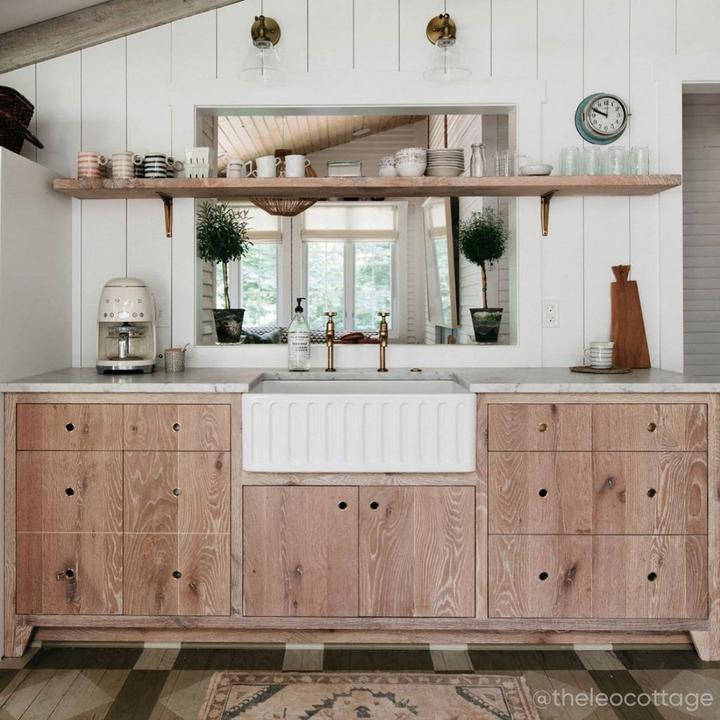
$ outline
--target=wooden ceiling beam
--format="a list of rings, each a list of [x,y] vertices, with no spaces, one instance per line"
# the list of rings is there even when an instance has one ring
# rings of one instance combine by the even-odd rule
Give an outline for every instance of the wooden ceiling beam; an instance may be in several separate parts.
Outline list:
[[[233,4],[243,0],[110,0],[96,5],[31,25],[0,34],[0,73],[47,60],[206,11]]]

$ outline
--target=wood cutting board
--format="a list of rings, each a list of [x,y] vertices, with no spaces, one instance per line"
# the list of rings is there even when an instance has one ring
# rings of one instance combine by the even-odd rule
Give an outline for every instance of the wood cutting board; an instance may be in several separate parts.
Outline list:
[[[614,342],[613,359],[613,365],[626,368],[651,368],[650,360],[637,282],[628,280],[630,269],[630,265],[621,265],[611,267],[616,280],[611,285],[611,337]]]

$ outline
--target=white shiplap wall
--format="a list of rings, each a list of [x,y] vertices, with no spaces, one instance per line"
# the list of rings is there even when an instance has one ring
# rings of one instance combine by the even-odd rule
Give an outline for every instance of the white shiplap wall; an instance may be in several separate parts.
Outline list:
[[[115,150],[127,147],[138,152],[162,150],[181,155],[184,148],[172,148],[172,120],[167,102],[167,80],[225,77],[235,74],[247,47],[242,40],[254,15],[262,10],[282,22],[282,48],[287,64],[314,73],[329,67],[377,71],[380,83],[384,73],[400,70],[417,72],[418,86],[429,48],[424,32],[426,21],[439,11],[437,0],[248,0],[1,76],[0,83],[16,86],[36,104],[35,130],[47,147],[36,158],[57,172],[70,174],[79,149]],[[720,2],[709,0],[445,0],[446,9],[456,18],[476,75],[537,77],[547,82],[547,101],[543,109],[542,138],[544,159],[554,163],[562,146],[579,142],[573,126],[573,109],[583,95],[598,90],[615,91],[627,98],[633,111],[632,127],[622,143],[647,144],[657,153],[656,90],[652,75],[653,61],[668,54],[716,49],[720,28]],[[551,236],[542,239],[542,294],[559,302],[559,328],[542,330],[542,360],[545,365],[565,365],[577,362],[587,341],[608,336],[610,265],[631,261],[633,276],[638,279],[653,363],[661,365],[660,348],[669,344],[661,335],[657,198],[556,198],[552,203]],[[159,345],[169,343],[172,309],[188,304],[192,289],[172,285],[172,242],[164,238],[161,215],[154,201],[110,202],[75,203],[73,236],[74,280],[73,362],[91,365],[94,361],[95,308],[100,286],[110,276],[131,272],[151,280],[162,315]],[[192,223],[188,205],[177,208],[175,223]],[[326,101],[334,102],[331,86]]]

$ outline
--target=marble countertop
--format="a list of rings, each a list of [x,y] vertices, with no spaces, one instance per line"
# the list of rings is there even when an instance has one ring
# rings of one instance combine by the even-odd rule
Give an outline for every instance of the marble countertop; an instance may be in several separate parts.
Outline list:
[[[321,379],[327,381],[357,379],[389,380],[408,379],[454,379],[468,390],[477,393],[709,393],[720,392],[720,378],[692,378],[681,374],[657,370],[638,370],[622,375],[596,375],[572,373],[566,368],[484,368],[426,369],[419,373],[399,368],[381,376],[373,369],[342,369],[331,375],[319,370],[302,373],[290,373],[285,370],[264,368],[188,368],[184,373],[170,374],[160,371],[146,375],[98,375],[94,368],[69,368],[0,384],[0,392],[104,393],[108,392],[131,393],[135,392],[164,393],[244,393],[261,380],[276,379]]]

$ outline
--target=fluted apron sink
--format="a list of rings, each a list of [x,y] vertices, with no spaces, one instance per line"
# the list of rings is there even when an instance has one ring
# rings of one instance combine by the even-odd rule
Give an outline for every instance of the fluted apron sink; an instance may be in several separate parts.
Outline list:
[[[286,472],[461,472],[475,470],[476,424],[476,396],[452,380],[264,380],[243,395],[243,469],[251,471]]]

